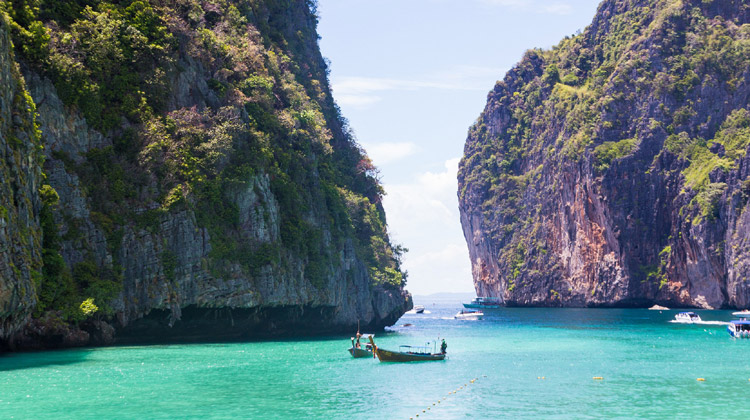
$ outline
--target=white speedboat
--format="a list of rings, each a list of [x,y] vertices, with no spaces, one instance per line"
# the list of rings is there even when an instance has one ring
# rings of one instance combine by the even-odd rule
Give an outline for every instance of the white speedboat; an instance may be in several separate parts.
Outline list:
[[[746,318],[741,320],[732,320],[727,327],[729,333],[732,337],[737,338],[750,338],[750,322]]]
[[[425,307],[422,305],[415,305],[414,308],[413,307],[415,313],[420,314],[424,313]]]
[[[746,310],[748,309],[736,312],[733,312],[732,315],[737,317],[744,318],[750,318],[750,310]]]
[[[461,311],[457,313],[454,317],[455,319],[472,320],[478,320],[482,319],[483,315],[484,315],[483,312],[479,311],[461,310]]]
[[[702,321],[700,317],[700,316],[693,312],[681,312],[675,315],[675,321],[681,323],[693,323],[700,322]]]

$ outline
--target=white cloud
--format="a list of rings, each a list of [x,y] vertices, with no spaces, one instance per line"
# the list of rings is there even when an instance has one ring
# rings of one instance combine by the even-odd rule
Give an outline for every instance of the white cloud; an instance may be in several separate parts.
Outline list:
[[[436,172],[428,171],[421,174],[410,183],[388,184],[384,185],[387,194],[384,201],[390,231],[396,242],[402,243],[411,250],[404,256],[404,267],[409,273],[407,288],[414,294],[428,294],[437,290],[451,292],[472,292],[473,288],[468,252],[460,225],[457,196],[457,181],[456,177],[459,158],[444,161],[444,170]]]
[[[449,243],[442,248],[435,251],[422,253],[423,254],[412,257],[409,262],[413,265],[436,264],[443,264],[447,261],[454,261],[465,258],[467,251],[465,244]]]
[[[336,102],[340,105],[358,107],[365,107],[374,103],[379,102],[382,98],[378,96],[372,95],[349,95],[343,94],[336,96]]]
[[[448,159],[444,164],[445,170],[444,172],[434,173],[429,171],[419,176],[419,181],[428,191],[441,194],[442,195],[450,191],[456,192],[457,186],[457,174],[460,158]]]
[[[384,142],[380,143],[362,143],[363,146],[367,152],[368,156],[372,159],[376,166],[385,165],[402,159],[412,155],[416,152],[417,148],[415,144],[411,142]]]
[[[368,77],[349,76],[347,77],[336,78],[332,81],[335,98],[341,95],[366,95],[375,92],[394,90],[417,90],[426,88],[433,89],[460,90],[475,90],[478,88],[471,86],[466,86],[459,80],[440,80],[434,77],[426,77],[422,80],[399,79]]]
[[[432,89],[452,91],[481,91],[485,92],[489,89],[487,83],[487,78],[494,78],[501,77],[507,69],[471,66],[457,66],[451,69],[425,75],[412,79],[402,79],[354,76],[336,77],[332,79],[332,88],[334,97],[340,105],[347,105],[362,108],[382,100],[378,93],[393,91],[414,91],[426,89]]]

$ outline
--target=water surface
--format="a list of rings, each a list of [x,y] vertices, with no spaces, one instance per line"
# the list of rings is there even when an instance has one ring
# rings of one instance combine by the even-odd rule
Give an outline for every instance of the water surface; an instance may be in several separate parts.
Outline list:
[[[31,419],[308,419],[408,418],[433,419],[496,418],[561,419],[602,418],[749,418],[750,407],[745,397],[750,391],[750,340],[731,340],[723,325],[686,325],[670,323],[677,311],[598,309],[530,309],[510,308],[488,311],[483,321],[458,321],[451,318],[461,306],[456,303],[425,304],[429,313],[404,315],[392,332],[375,335],[378,345],[395,350],[399,344],[419,345],[430,339],[445,338],[449,347],[447,361],[403,364],[381,363],[371,359],[352,359],[346,351],[350,344],[348,336],[242,343],[116,347],[0,355],[0,418]],[[729,321],[730,311],[697,311],[705,321]]]

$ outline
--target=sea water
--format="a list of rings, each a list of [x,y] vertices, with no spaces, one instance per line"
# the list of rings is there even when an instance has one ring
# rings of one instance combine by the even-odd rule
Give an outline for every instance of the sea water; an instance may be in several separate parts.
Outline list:
[[[351,344],[349,335],[293,340],[210,344],[125,346],[0,355],[0,419],[462,419],[509,418],[513,419],[652,418],[747,419],[750,413],[750,340],[731,339],[721,322],[732,319],[730,311],[696,311],[709,324],[689,325],[670,323],[677,311],[656,311],[629,309],[554,309],[506,308],[487,311],[483,320],[453,320],[461,304],[420,302],[427,306],[426,314],[406,314],[390,332],[375,334],[378,346],[396,350],[400,344],[423,345],[427,340],[446,339],[449,354],[445,361],[414,363],[381,363],[370,358],[353,359],[346,350]]]

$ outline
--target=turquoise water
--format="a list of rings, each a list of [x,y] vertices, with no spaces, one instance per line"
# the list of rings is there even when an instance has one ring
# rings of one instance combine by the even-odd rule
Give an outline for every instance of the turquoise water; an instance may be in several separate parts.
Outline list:
[[[445,337],[449,345],[447,361],[405,364],[381,363],[371,359],[352,359],[346,351],[350,344],[348,335],[310,340],[101,348],[0,355],[0,418],[31,419],[310,419],[408,419],[420,413],[419,419],[546,418],[561,419],[602,418],[748,418],[750,406],[745,397],[750,391],[750,340],[731,340],[724,325],[684,325],[668,323],[677,311],[601,309],[502,309],[491,312],[482,321],[457,321],[452,318],[459,304],[426,304],[429,315],[406,314],[393,332],[376,335],[376,342],[384,348],[397,348],[399,344],[421,344],[433,337]],[[728,321],[732,317],[729,311],[697,311],[704,320]]]

